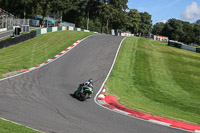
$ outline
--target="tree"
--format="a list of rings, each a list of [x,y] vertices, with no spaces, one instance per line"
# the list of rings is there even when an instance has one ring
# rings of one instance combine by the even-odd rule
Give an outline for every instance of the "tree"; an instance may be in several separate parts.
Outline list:
[[[45,19],[48,13],[50,13],[51,7],[53,5],[51,5],[53,1],[54,0],[36,0],[36,1],[38,4],[39,8],[37,9],[40,10],[36,12],[42,13],[41,14],[43,18],[41,22],[41,26],[43,27],[45,22]]]
[[[117,12],[114,6],[115,5],[113,5],[108,1],[110,0],[105,0],[101,2],[98,7],[99,9],[98,13],[99,13],[101,20],[101,33],[103,30],[103,26],[105,23],[106,27],[105,25],[106,29],[106,33],[109,33],[109,24],[112,20],[113,19],[114,19],[117,14]]]
[[[190,22],[186,22],[182,21],[182,27],[183,33],[182,34],[184,35],[180,36],[180,37],[178,41],[183,42],[185,42],[187,44],[193,43],[194,41],[194,32],[193,31],[194,25],[189,23]]]
[[[183,29],[183,25],[181,20],[179,20],[172,18],[174,19],[169,19],[167,23],[165,25],[163,30],[163,32],[164,30],[163,35],[168,36],[170,40],[175,40],[179,41],[180,39],[184,34]]]
[[[194,30],[193,28],[194,36],[195,39],[194,42],[195,43],[199,45],[200,45],[200,25],[196,24],[194,24]]]
[[[158,22],[160,23],[156,23],[153,27],[152,32],[154,35],[163,35],[163,31],[165,24],[162,22]]]
[[[3,7],[3,9],[10,13],[11,13],[17,17],[23,18],[30,17],[32,14],[33,5],[32,7],[34,1],[32,0],[2,0],[0,8],[1,7]]]
[[[142,35],[149,35],[151,33],[152,29],[152,24],[151,15],[149,13],[145,12],[144,13],[140,13],[141,19],[141,21],[139,31]]]
[[[79,3],[82,14],[82,16],[83,16],[87,19],[87,23],[86,28],[88,31],[89,27],[90,18],[96,15],[97,13],[97,9],[98,1],[94,0],[80,0],[80,5]]]
[[[200,20],[197,20],[195,23],[195,24],[200,25]]]
[[[112,28],[116,29],[115,30],[119,29],[123,30],[124,28],[126,31],[126,26],[125,28],[126,22],[126,9],[128,9],[127,2],[128,4],[128,0],[110,0],[109,3],[111,4],[115,11],[115,14],[112,15],[114,15],[110,25],[112,25]]]
[[[133,33],[137,34],[138,33],[141,20],[141,17],[137,9],[129,9],[131,10],[127,13],[126,22],[127,29]]]
[[[20,1],[23,8],[22,12],[23,11],[24,12],[20,14],[23,14],[23,18],[27,18],[33,15],[32,13],[33,9],[33,6],[31,6],[35,3],[34,2],[33,0],[22,0]]]

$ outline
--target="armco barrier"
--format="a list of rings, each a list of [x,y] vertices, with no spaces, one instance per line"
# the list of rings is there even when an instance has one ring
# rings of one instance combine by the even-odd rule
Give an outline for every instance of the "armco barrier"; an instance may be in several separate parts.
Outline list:
[[[58,31],[58,27],[52,27],[52,32],[54,32]]]
[[[186,44],[182,44],[181,49],[183,49],[191,51],[196,52],[196,47],[187,45]]]
[[[13,30],[13,27],[8,27],[7,30]]]
[[[41,30],[41,34],[43,34],[47,33],[47,28],[42,28]]]
[[[91,32],[88,30],[84,30],[84,32]]]
[[[77,28],[77,31],[81,31],[81,28]]]
[[[62,30],[66,30],[67,27],[66,26],[62,26]]]
[[[196,48],[196,52],[199,53],[200,53],[200,48]]]
[[[0,41],[0,49],[3,48],[16,44],[18,44],[19,43],[30,39],[36,37],[36,31],[33,31],[27,34],[24,34],[20,36],[14,38],[10,38],[2,41]]]
[[[0,28],[0,32],[5,31],[7,31],[7,28],[2,28],[1,30]]]
[[[52,27],[48,27],[50,28],[47,28],[47,32],[52,32]]]
[[[39,30],[36,30],[36,36],[40,35],[41,33],[41,29],[37,29]]]
[[[58,27],[58,31],[62,31],[62,27]]]
[[[178,48],[187,50],[195,52],[200,53],[200,48],[195,48],[197,47],[187,45],[180,42],[175,41],[171,40],[168,41],[168,46],[170,46]]]
[[[176,47],[177,48],[181,48],[182,44],[182,43],[175,41],[169,40],[168,42],[168,46]]]
[[[69,26],[69,30],[74,30],[74,27]]]
[[[6,47],[22,42],[35,37],[41,34],[45,34],[45,33],[58,31],[65,30],[74,30],[87,32],[91,32],[92,31],[81,29],[82,28],[77,28],[70,26],[63,26],[61,27],[54,27],[44,28],[33,31],[30,33],[19,36],[14,38],[10,38],[2,41],[0,41],[0,49]],[[0,29],[3,31],[6,29]],[[12,29],[13,29],[13,27],[9,28]],[[98,32],[93,32],[96,33]]]

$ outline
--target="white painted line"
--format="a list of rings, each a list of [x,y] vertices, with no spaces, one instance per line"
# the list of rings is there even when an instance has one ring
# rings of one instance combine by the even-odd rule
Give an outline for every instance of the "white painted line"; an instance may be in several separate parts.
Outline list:
[[[53,60],[51,59],[46,60],[49,62],[50,62]]]
[[[58,55],[54,56],[54,57],[58,58],[60,55]]]
[[[71,50],[73,47],[68,47],[67,49]]]
[[[61,51],[63,52],[59,52],[61,53],[65,54],[64,53],[67,51]]]
[[[23,125],[19,123],[12,121],[6,119],[1,117],[1,119],[7,121],[18,125],[27,127],[28,128],[38,132],[43,132],[36,129],[32,128],[28,126]]]
[[[44,65],[45,65],[45,63],[41,63],[43,64],[40,64],[40,67]]]
[[[28,70],[30,71],[35,69],[37,68],[33,67]]]
[[[200,133],[200,130],[195,130],[195,132],[193,133]]]
[[[129,115],[130,113],[117,109],[112,109],[112,110],[121,114]]]
[[[98,100],[99,103],[103,105],[108,105],[105,101],[101,100]]]
[[[155,120],[147,120],[153,123],[165,126],[170,126],[171,124],[163,122],[162,122]]]
[[[102,84],[101,88],[99,90],[94,98],[94,100],[96,104],[101,105],[99,104],[98,103],[96,100],[97,100],[97,96],[101,93],[105,83],[107,80],[114,66],[115,62],[117,58],[117,56],[119,52],[121,46],[123,42],[126,38],[127,37],[123,38],[123,39],[120,44],[117,51],[112,65],[103,83]],[[103,106],[102,106],[102,107],[106,108]],[[106,109],[108,109],[107,107]]]

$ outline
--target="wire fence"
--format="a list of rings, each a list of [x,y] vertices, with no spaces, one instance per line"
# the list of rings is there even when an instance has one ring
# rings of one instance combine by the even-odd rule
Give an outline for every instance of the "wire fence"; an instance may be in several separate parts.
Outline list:
[[[15,26],[24,25],[29,25],[29,21],[31,20],[27,19],[17,19],[13,17],[5,17],[7,16],[3,17],[0,19],[0,28],[6,28]]]
[[[20,19],[12,17],[8,17],[4,16],[6,17],[1,17],[0,20],[0,29],[3,28],[7,28],[15,26],[29,25],[35,27],[40,27],[40,23],[41,19],[40,20],[36,19]],[[58,24],[61,26],[70,26],[75,27],[75,24],[73,23],[65,22],[61,22],[51,19],[47,17],[44,23],[44,27],[51,27],[58,26]]]

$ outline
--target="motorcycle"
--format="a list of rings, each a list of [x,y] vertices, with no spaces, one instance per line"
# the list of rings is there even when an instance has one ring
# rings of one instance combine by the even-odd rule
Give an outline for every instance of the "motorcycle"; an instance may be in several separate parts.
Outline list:
[[[89,98],[90,95],[93,94],[93,89],[89,87],[85,88],[83,91],[83,93],[79,92],[81,91],[81,85],[79,85],[77,89],[74,93],[74,96],[80,100],[80,101],[84,101]]]

